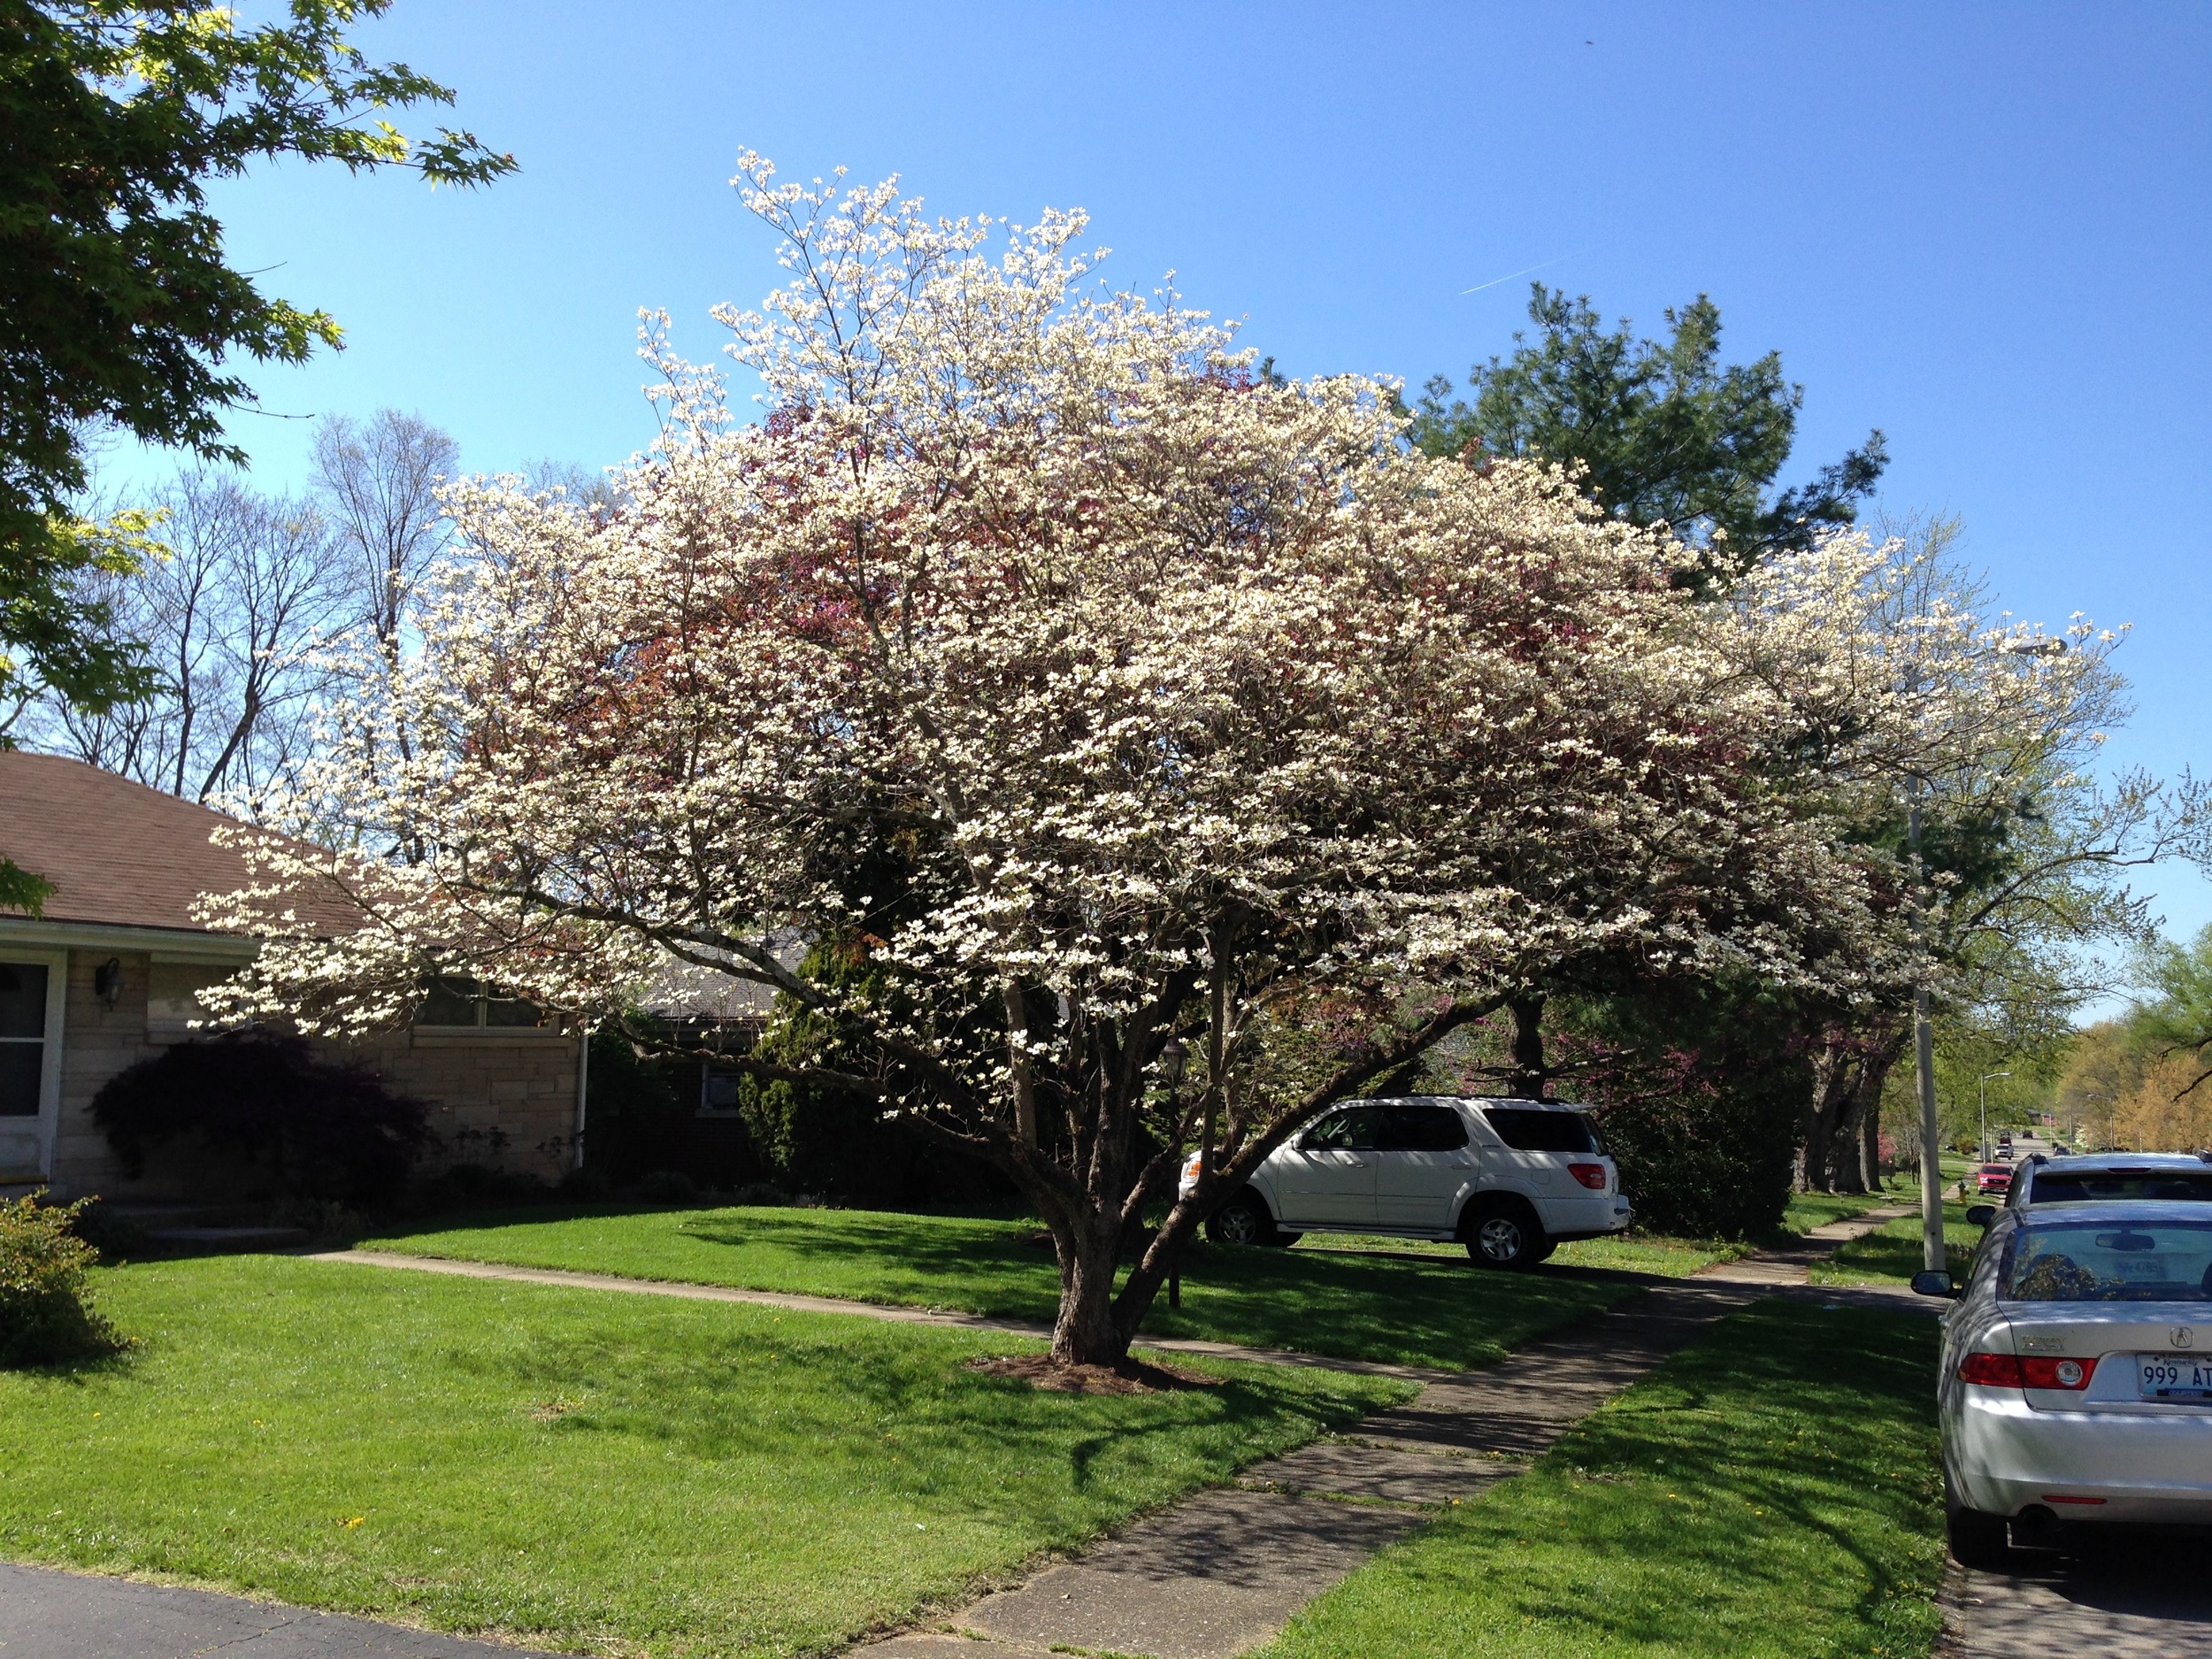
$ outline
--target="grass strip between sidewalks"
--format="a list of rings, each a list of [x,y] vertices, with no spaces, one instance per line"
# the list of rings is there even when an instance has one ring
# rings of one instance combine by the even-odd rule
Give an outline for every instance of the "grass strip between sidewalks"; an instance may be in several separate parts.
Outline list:
[[[1939,1332],[1933,1318],[1773,1300],[1736,1316],[1571,1431],[1536,1467],[1381,1554],[1298,1616],[1264,1659],[1925,1659],[1941,1625],[1932,1598],[1942,1568],[1940,1487],[1931,1382]]]
[[[1035,1222],[841,1210],[727,1208],[593,1214],[424,1231],[363,1240],[363,1248],[434,1256],[951,1310],[1050,1324],[1056,1308],[1058,1277],[1051,1248],[1032,1242]],[[1141,1326],[1148,1335],[1199,1338],[1386,1363],[1457,1368],[1487,1365],[1544,1332],[1574,1322],[1636,1293],[1634,1283],[1552,1271],[1503,1273],[1476,1269],[1459,1246],[1442,1255],[1200,1246],[1187,1258],[1180,1313],[1159,1298]]]
[[[1809,1277],[1815,1285],[1834,1286],[1906,1284],[1924,1264],[1921,1217],[1916,1215],[1890,1221],[1874,1232],[1843,1244],[1825,1261],[1814,1264]],[[1946,1250],[1953,1274],[1962,1280],[1970,1267],[1973,1254],[1983,1236],[1983,1230],[1965,1221],[1966,1202],[1947,1199],[1944,1205]]]
[[[1286,1367],[1204,1365],[1224,1386],[1134,1397],[1052,1394],[966,1369],[976,1355],[1036,1350],[1018,1338],[833,1316],[446,1278],[280,1258],[245,1256],[132,1266],[96,1274],[101,1306],[144,1345],[131,1356],[71,1372],[0,1371],[0,1558],[152,1576],[457,1632],[495,1632],[539,1646],[676,1659],[816,1653],[1011,1574],[1041,1549],[1072,1548],[1133,1514],[1410,1394],[1395,1379]]]

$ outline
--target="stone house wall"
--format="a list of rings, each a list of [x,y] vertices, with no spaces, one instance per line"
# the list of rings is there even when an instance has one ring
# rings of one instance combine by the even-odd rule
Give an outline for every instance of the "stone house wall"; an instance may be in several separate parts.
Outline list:
[[[528,1029],[478,1031],[407,1031],[357,1045],[317,1044],[329,1057],[364,1062],[396,1091],[426,1101],[436,1141],[423,1164],[426,1174],[458,1164],[479,1164],[555,1180],[572,1166],[579,1041],[571,1033]],[[126,1200],[202,1197],[200,1172],[152,1162],[140,1181],[127,1181],[90,1112],[91,1100],[110,1077],[190,1034],[188,1022],[200,1013],[192,993],[228,971],[213,965],[153,961],[148,953],[75,950],[69,952],[62,1050],[60,1114],[54,1147],[52,1191],[63,1199],[94,1194]],[[94,975],[111,956],[121,967],[120,995],[111,1009],[94,989]]]

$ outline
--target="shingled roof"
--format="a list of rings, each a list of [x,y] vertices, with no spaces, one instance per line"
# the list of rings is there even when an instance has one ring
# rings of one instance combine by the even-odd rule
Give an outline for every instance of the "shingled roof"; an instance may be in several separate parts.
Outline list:
[[[207,808],[70,758],[0,750],[0,854],[54,885],[42,910],[45,921],[210,932],[192,913],[193,902],[203,893],[232,891],[248,884],[248,868],[241,853],[210,841],[215,827],[234,821]]]

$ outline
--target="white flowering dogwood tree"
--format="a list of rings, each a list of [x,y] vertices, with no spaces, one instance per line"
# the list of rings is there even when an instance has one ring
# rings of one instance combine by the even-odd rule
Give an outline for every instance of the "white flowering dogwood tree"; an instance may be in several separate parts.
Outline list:
[[[1029,228],[930,219],[892,186],[785,185],[749,156],[739,182],[752,210],[781,233],[790,280],[758,313],[724,311],[736,360],[762,383],[764,419],[735,419],[718,378],[647,345],[665,373],[664,434],[595,514],[497,480],[448,492],[463,557],[415,599],[416,653],[364,657],[292,817],[331,851],[249,834],[260,879],[215,909],[268,942],[223,1005],[342,1035],[403,1020],[427,973],[461,972],[592,1020],[616,1020],[671,956],[772,987],[819,1040],[739,1060],[759,1075],[843,1088],[1002,1169],[1037,1208],[1057,1245],[1063,1297],[1052,1354],[1062,1363],[1118,1363],[1178,1249],[1264,1156],[1323,1110],[1579,956],[1632,956],[1656,974],[1729,968],[1851,995],[1885,949],[1869,862],[1772,780],[1801,732],[1787,696],[1709,641],[1701,611],[1668,584],[1670,547],[1595,513],[1556,470],[1430,460],[1406,444],[1390,386],[1355,376],[1290,385],[1252,375],[1224,332],[1167,296],[1109,291],[1077,249],[1082,217],[1048,213]],[[343,895],[363,926],[335,939],[296,918],[308,893]],[[1170,1041],[1194,1056],[1184,1087],[1162,1087]],[[1175,1173],[1194,1152],[1203,1168],[1194,1197],[1175,1199]]]

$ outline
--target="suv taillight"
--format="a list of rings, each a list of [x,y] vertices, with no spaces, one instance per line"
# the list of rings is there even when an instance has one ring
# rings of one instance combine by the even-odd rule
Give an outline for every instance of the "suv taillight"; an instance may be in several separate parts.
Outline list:
[[[1193,1154],[1186,1163],[1182,1171],[1182,1179],[1186,1180],[1197,1180],[1203,1160],[1203,1154]]]
[[[1571,1175],[1583,1186],[1593,1190],[1602,1191],[1606,1184],[1606,1171],[1602,1165],[1592,1164],[1576,1163],[1568,1165]]]

